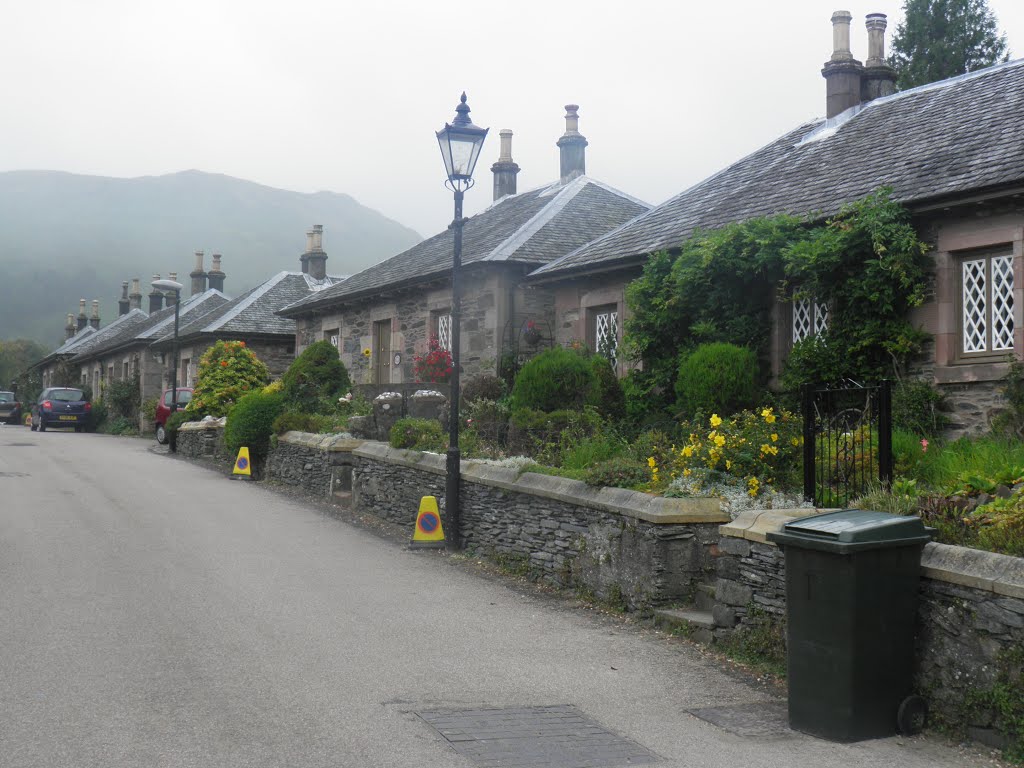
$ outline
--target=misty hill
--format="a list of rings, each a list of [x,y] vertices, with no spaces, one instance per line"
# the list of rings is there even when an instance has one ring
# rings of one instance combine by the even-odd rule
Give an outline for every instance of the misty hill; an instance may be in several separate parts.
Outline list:
[[[52,347],[62,340],[66,313],[77,312],[79,298],[98,299],[104,325],[116,316],[122,280],[142,279],[144,308],[152,274],[176,271],[188,295],[195,250],[205,250],[205,268],[209,270],[212,253],[222,253],[226,294],[236,296],[282,270],[300,270],[299,256],[306,248],[305,232],[314,224],[324,225],[323,242],[330,274],[351,274],[405,249],[422,239],[415,232],[362,205],[346,194],[327,192],[306,194],[281,190],[226,176],[189,171],[162,176],[119,179],[43,171],[0,172],[0,339],[31,338]]]

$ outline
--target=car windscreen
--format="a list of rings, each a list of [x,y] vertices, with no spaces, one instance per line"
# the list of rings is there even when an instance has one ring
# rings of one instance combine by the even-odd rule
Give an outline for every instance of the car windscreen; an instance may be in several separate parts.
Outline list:
[[[176,395],[176,402],[180,405],[186,404],[190,402],[192,398],[192,391],[188,390],[177,390]],[[164,395],[164,404],[169,406],[174,402],[173,398],[175,393],[169,390]]]
[[[62,389],[52,391],[49,396],[53,400],[70,402],[81,401],[85,399],[81,390],[75,389]]]
[[[15,398],[14,393],[10,392],[0,392],[0,402],[14,402]]]

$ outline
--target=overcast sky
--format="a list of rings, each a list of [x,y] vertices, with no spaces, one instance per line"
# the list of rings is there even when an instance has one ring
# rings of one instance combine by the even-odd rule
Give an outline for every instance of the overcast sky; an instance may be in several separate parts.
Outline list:
[[[490,164],[498,157],[498,129],[513,129],[513,157],[520,166],[520,192],[556,180],[565,103],[580,104],[580,130],[588,139],[587,174],[651,203],[661,202],[802,122],[825,113],[825,85],[819,70],[832,51],[831,12],[840,7],[854,14],[852,46],[856,59],[866,59],[865,14],[888,13],[887,45],[902,14],[899,0],[854,5],[810,0],[689,2],[532,0],[458,2],[314,0],[49,0],[38,2],[5,1],[0,30],[0,67],[5,74],[0,102],[0,170],[43,169],[121,177],[155,175],[195,168],[292,190],[343,192],[428,236],[444,228],[452,217],[435,131],[452,118],[461,91],[467,91],[475,124],[492,129],[476,172],[479,185],[467,194],[467,213],[476,213],[492,201]],[[1024,1],[988,0],[1009,40],[1012,58],[1024,55]],[[325,248],[336,255],[341,247],[325,232]]]

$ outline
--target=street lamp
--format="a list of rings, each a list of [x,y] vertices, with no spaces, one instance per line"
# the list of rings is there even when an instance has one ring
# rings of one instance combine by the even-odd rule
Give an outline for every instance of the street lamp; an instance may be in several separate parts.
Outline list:
[[[450,227],[453,231],[454,241],[452,274],[451,325],[451,343],[452,373],[450,381],[449,444],[446,457],[446,486],[445,505],[448,533],[446,537],[447,547],[450,551],[460,550],[460,521],[459,498],[460,466],[459,432],[460,420],[460,340],[461,296],[460,273],[462,252],[463,218],[463,193],[474,185],[472,175],[488,130],[474,125],[471,121],[465,92],[462,93],[455,120],[436,133],[447,175],[446,186],[454,192],[454,219]]]
[[[174,300],[175,304],[172,373],[172,394],[171,413],[177,413],[177,394],[178,348],[179,320],[180,296],[183,285],[175,281],[166,279],[152,281],[152,288],[162,291],[174,291]]]

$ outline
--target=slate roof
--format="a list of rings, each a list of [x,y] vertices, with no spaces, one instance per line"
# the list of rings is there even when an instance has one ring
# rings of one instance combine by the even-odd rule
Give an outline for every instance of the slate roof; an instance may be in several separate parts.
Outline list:
[[[282,271],[262,284],[240,296],[217,307],[210,312],[195,316],[189,323],[179,324],[179,339],[205,334],[228,335],[243,337],[258,335],[280,335],[295,337],[295,321],[275,314],[280,309],[309,296],[324,292],[346,278],[342,276],[328,276],[324,281],[316,281],[306,273]],[[173,340],[173,327],[162,334],[155,344],[163,345]]]
[[[173,335],[174,310],[173,305],[148,315],[140,309],[134,309],[102,328],[74,350],[73,362],[81,362],[110,352],[125,345],[137,342],[148,343],[165,332],[168,327]],[[179,324],[198,314],[208,311],[213,307],[226,303],[228,298],[218,290],[211,289],[201,294],[190,297],[182,301],[179,313]]]
[[[464,228],[462,263],[468,265],[484,262],[519,262],[543,265],[647,210],[650,206],[589,177],[580,176],[564,185],[560,183],[500,199],[483,211],[467,220]],[[331,288],[286,308],[282,313],[285,317],[295,317],[315,308],[376,294],[386,287],[397,287],[448,274],[451,268],[454,234],[448,229],[391,258],[370,267]]]
[[[768,145],[606,235],[534,271],[533,279],[575,271],[608,268],[618,262],[681,244],[697,229],[714,229],[731,222],[778,213],[827,215],[883,186],[892,186],[895,199],[907,204],[1024,182],[1024,63],[1022,59],[884,97],[852,109],[827,121],[820,119],[801,125]]]

